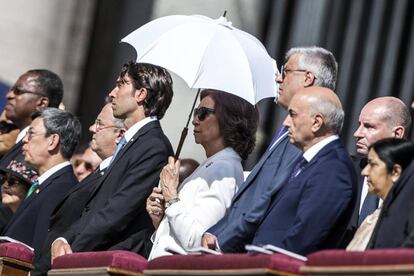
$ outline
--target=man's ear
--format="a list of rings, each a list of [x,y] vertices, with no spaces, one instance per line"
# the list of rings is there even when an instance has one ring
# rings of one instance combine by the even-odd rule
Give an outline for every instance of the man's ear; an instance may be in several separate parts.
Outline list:
[[[397,126],[393,128],[393,134],[394,136],[392,137],[402,139],[404,137],[405,131],[404,127],[402,126]]]
[[[42,98],[38,99],[37,104],[37,110],[42,110],[48,107],[49,107],[49,99],[46,97],[40,97]]]
[[[48,151],[54,151],[59,149],[60,139],[59,135],[57,134],[52,134],[48,136],[50,137],[46,137],[46,140],[47,138],[49,142],[48,147]]]
[[[136,100],[139,104],[144,102],[147,96],[148,92],[146,88],[141,88],[136,90],[134,96]]]
[[[306,72],[305,73],[305,77],[304,86],[307,87],[313,86],[315,81],[315,77],[313,73],[308,71]]]
[[[318,114],[315,115],[312,127],[312,132],[315,133],[319,131],[319,129],[320,131],[323,125],[324,121],[324,120],[322,115],[318,113]]]
[[[125,128],[121,128],[118,130],[118,134],[116,138],[116,143],[120,143],[119,142],[123,136],[126,131],[126,130]]]

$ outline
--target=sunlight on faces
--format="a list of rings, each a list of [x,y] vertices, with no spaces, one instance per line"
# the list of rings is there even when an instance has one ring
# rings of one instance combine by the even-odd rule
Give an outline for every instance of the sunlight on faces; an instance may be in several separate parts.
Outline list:
[[[384,200],[392,187],[394,182],[398,180],[399,176],[397,178],[395,175],[396,174],[395,169],[390,174],[387,170],[386,163],[381,160],[378,156],[374,149],[371,149],[368,154],[368,163],[362,171],[361,174],[367,177],[367,183],[369,192],[374,194]],[[393,180],[393,175],[395,176]]]
[[[289,106],[288,115],[284,121],[283,125],[289,129],[288,132],[290,142],[298,147],[298,148],[303,149],[311,142],[314,136],[312,131],[312,127],[314,122],[314,117],[310,112],[309,107],[309,103],[307,97],[299,96],[295,96],[292,100]]]
[[[384,113],[390,112],[387,108],[383,106],[378,107],[378,106],[371,104],[367,104],[362,110],[359,117],[359,125],[358,129],[354,132],[354,137],[356,137],[356,144],[357,152],[363,156],[367,156],[369,146],[382,139],[386,138],[395,137],[393,129],[389,124],[384,115]]]
[[[284,67],[288,72],[282,80],[282,72],[277,76],[276,80],[279,84],[279,96],[277,100],[278,104],[280,104],[283,108],[287,109],[292,99],[296,92],[305,86],[304,81],[304,72],[294,71],[290,71],[288,70],[295,70],[299,69],[299,55],[294,53],[289,59],[284,66]]]
[[[12,209],[16,209],[25,198],[28,190],[27,186],[19,182],[17,179],[13,178],[9,178],[10,181],[14,181],[11,183],[9,183],[8,180],[5,180],[1,187],[2,195],[2,203]]]
[[[36,94],[38,89],[37,87],[38,85],[36,81],[39,78],[36,74],[26,73],[19,77],[13,87],[14,87],[22,91],[29,91],[34,93],[25,93],[18,95],[16,95],[12,89],[7,94],[7,102],[5,108],[7,118],[13,121],[18,120],[23,117],[26,118],[30,117],[31,113],[36,109],[38,101],[42,97]]]
[[[195,142],[202,145],[205,148],[209,146],[209,144],[213,144],[222,139],[222,136],[220,132],[219,123],[217,118],[214,113],[209,113],[202,122],[200,121],[197,116],[194,116],[192,122],[194,126],[194,132]],[[215,108],[215,104],[213,100],[210,96],[206,96],[199,102],[198,108],[205,107],[213,109]]]
[[[23,145],[23,152],[25,159],[25,161],[37,168],[41,165],[45,163],[45,161],[49,158],[48,151],[49,146],[52,135],[46,136],[46,129],[43,123],[43,119],[40,117],[36,117],[32,122],[29,129],[27,134],[23,140],[24,144]]]
[[[135,112],[137,108],[137,104],[134,95],[136,93],[136,89],[133,86],[130,78],[128,74],[126,74],[123,79],[119,78],[117,80],[117,84],[116,88],[111,91],[109,95],[112,99],[112,105],[113,113],[114,117],[122,119],[126,119],[130,113]]]

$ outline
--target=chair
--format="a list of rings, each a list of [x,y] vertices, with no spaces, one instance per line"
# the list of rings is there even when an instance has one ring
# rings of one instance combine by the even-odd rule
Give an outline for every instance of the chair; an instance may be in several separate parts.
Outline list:
[[[176,255],[170,256],[160,257],[150,261],[144,273],[146,275],[284,275],[286,276],[299,275],[299,267],[303,265],[303,262],[284,255],[278,254],[269,255],[263,254],[254,255],[242,254],[225,254],[223,255],[209,255],[187,256]]]
[[[47,275],[131,275],[138,276],[143,275],[142,271],[147,267],[147,260],[143,257],[133,252],[117,250],[115,251],[89,252],[83,252],[64,255],[56,258],[53,263],[52,268]]]
[[[12,275],[15,276],[26,276],[30,273],[28,272],[34,268],[31,264],[33,259],[33,251],[27,247],[23,245],[16,243],[0,243],[0,276]]]
[[[309,255],[305,266],[300,269],[301,272],[310,275],[395,275],[414,275],[414,249],[378,249],[374,250],[369,250],[360,252],[339,250],[326,250],[313,253]]]

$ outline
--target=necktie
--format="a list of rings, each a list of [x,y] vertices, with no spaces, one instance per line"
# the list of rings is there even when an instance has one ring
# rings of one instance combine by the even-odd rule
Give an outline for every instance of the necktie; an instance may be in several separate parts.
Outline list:
[[[124,136],[123,136],[119,142],[117,146],[116,150],[110,163],[112,163],[115,159],[117,155],[121,150],[126,143],[126,140]]]
[[[295,166],[289,178],[289,182],[295,178],[297,176],[298,176],[307,163],[308,163],[306,159],[302,156],[298,161]]]
[[[362,223],[367,216],[371,214],[378,208],[378,204],[379,200],[378,197],[369,193],[368,193],[364,200],[359,216],[358,222],[358,226]]]
[[[26,196],[27,199],[40,185],[38,181],[35,181],[32,185],[28,191],[27,195]]]
[[[282,127],[281,127],[277,133],[276,133],[271,142],[269,145],[268,149],[271,149],[274,143],[284,134],[288,131],[288,128],[284,126]]]

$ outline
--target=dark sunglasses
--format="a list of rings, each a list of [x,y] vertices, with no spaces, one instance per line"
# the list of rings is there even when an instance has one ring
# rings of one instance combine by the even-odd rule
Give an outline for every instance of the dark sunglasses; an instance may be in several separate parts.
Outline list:
[[[17,126],[11,123],[9,123],[5,121],[0,121],[0,134],[5,134],[10,132],[15,129],[17,129]]]
[[[89,162],[79,159],[78,159],[74,161],[74,166],[77,167],[81,165],[83,162],[85,167],[88,170],[93,170],[93,165]]]
[[[196,115],[199,121],[204,121],[209,114],[213,114],[215,113],[215,109],[213,109],[206,107],[201,107],[199,108],[195,108],[194,111],[193,116],[195,117]]]
[[[22,181],[19,179],[15,177],[8,175],[0,175],[0,185],[2,185],[7,181],[9,187],[14,185],[17,184],[22,184]]]

